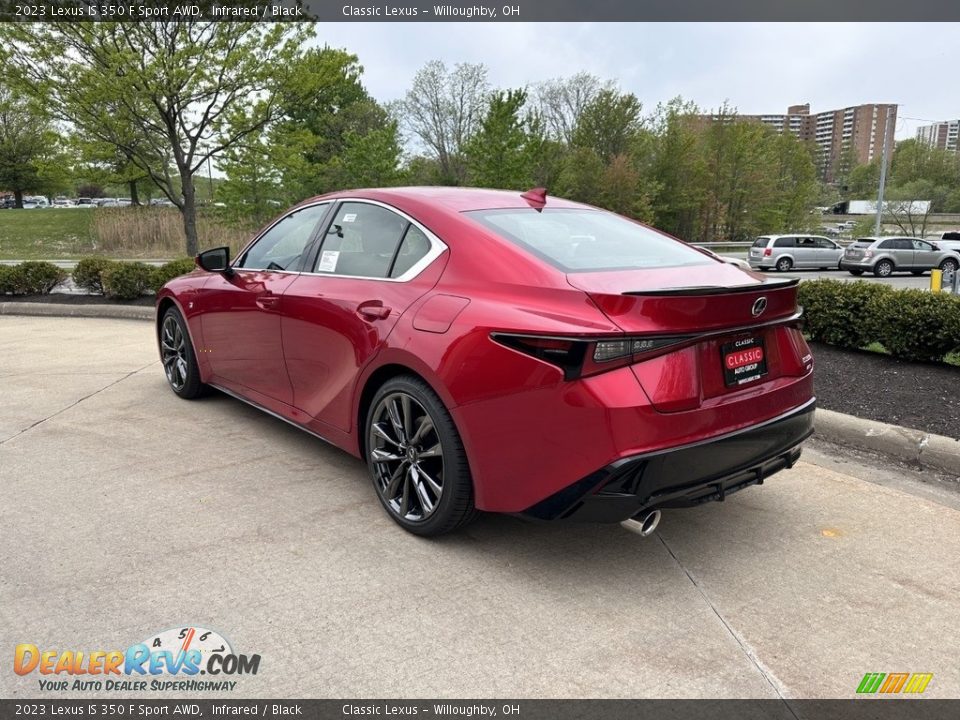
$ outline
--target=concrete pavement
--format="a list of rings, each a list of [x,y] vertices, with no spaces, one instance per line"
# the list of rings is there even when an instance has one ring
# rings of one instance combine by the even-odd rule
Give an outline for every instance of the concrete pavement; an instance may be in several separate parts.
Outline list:
[[[811,447],[796,468],[726,500],[689,510],[667,510],[656,536],[643,539],[616,526],[532,525],[507,517],[485,517],[460,534],[428,542],[406,534],[383,515],[360,462],[297,430],[221,394],[189,403],[168,392],[157,360],[151,324],[114,320],[2,316],[0,324],[0,521],[9,551],[0,560],[0,649],[9,654],[16,643],[89,650],[124,648],[164,629],[193,623],[221,631],[239,652],[262,655],[259,674],[239,678],[235,697],[347,696],[572,697],[851,697],[865,672],[933,672],[928,697],[960,697],[960,622],[960,495],[929,477],[873,466],[835,449]],[[14,676],[8,655],[0,667],[0,697],[37,697],[39,675]],[[124,693],[63,693],[67,697],[122,697]]]

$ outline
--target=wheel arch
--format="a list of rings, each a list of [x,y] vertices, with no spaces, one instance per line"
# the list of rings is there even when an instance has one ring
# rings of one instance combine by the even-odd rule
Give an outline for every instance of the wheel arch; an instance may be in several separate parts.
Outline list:
[[[435,383],[423,374],[410,366],[401,362],[393,361],[379,366],[368,375],[358,396],[356,412],[356,427],[357,445],[361,459],[365,459],[366,445],[365,428],[367,416],[373,399],[380,387],[393,378],[405,375],[412,376],[423,382],[434,391],[446,405],[445,393],[440,392]]]
[[[164,290],[162,295],[158,298],[155,320],[155,328],[158,350],[159,351],[161,326],[164,315],[172,307],[177,309],[183,319],[191,343],[197,356],[197,362],[202,382],[207,382],[210,373],[205,357],[198,350],[198,338],[194,330],[203,335],[199,328],[195,328],[180,302],[172,292]]]

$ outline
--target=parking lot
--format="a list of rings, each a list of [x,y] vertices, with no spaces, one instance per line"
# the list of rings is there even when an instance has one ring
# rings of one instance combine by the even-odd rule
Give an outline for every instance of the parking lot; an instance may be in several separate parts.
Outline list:
[[[236,697],[851,697],[866,672],[934,672],[926,696],[960,696],[960,494],[908,471],[881,467],[815,442],[795,469],[721,502],[687,510],[667,510],[655,536],[644,539],[617,526],[531,525],[509,517],[485,517],[462,533],[431,541],[406,534],[383,514],[359,461],[283,423],[220,394],[187,403],[166,389],[149,322],[4,316],[0,318],[0,519],[8,549],[0,562],[0,645],[7,654],[19,642],[55,649],[119,650],[169,628],[195,624],[222,632],[237,652],[262,655],[258,674],[238,677]],[[0,681],[4,697],[39,697],[37,675],[15,676],[8,657]]]

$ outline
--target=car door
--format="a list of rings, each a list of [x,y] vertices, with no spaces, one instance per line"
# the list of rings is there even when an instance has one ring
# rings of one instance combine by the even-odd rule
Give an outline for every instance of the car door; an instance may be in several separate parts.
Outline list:
[[[438,282],[442,266],[437,260],[447,247],[428,230],[400,212],[379,203],[352,200],[341,202],[311,256],[311,269],[296,278],[284,295],[283,345],[295,406],[312,418],[344,430],[351,430],[353,393],[358,374],[377,353],[403,312]]]
[[[913,256],[912,244],[899,238],[889,238],[881,242],[877,247],[881,254],[889,256],[897,269],[908,269],[912,266]]]
[[[916,270],[926,270],[931,269],[937,266],[940,255],[940,251],[930,243],[915,238],[912,242],[914,254],[913,257],[913,265]]]
[[[796,247],[794,251],[794,258],[795,266],[801,268],[810,268],[818,266],[818,258],[817,245],[815,239],[811,237],[796,237]]]
[[[282,217],[258,237],[233,263],[232,272],[216,275],[203,288],[201,298],[203,313],[201,318],[206,357],[215,376],[214,382],[220,382],[242,392],[247,389],[287,404],[292,404],[293,395],[283,358],[280,317],[283,294],[298,276],[305,252],[330,207],[328,202],[298,209]]]
[[[817,253],[818,267],[825,267],[836,270],[843,253],[843,249],[838,244],[827,238],[821,237],[816,237]]]
[[[915,266],[915,254],[912,240],[908,238],[896,238],[894,241],[894,256],[897,267],[903,269],[913,269]]]

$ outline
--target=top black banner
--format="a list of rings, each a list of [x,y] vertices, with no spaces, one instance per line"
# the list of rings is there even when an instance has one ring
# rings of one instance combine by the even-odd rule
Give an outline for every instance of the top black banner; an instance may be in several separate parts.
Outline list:
[[[796,0],[792,2],[757,0],[512,0],[497,2],[418,2],[414,0],[393,0],[389,2],[345,2],[341,0],[283,0],[265,1],[243,0],[207,2],[140,0],[38,0],[0,0],[0,20],[36,22],[81,21],[175,21],[179,20],[369,22],[555,22],[710,21],[714,22],[775,21],[879,22],[884,21],[960,21],[960,3],[956,0],[914,0],[906,4],[901,0]]]

